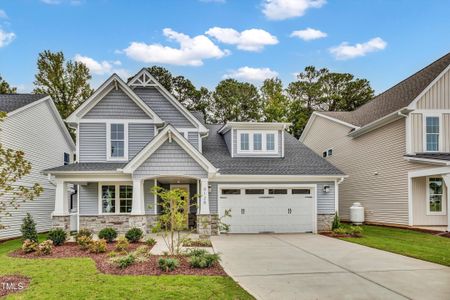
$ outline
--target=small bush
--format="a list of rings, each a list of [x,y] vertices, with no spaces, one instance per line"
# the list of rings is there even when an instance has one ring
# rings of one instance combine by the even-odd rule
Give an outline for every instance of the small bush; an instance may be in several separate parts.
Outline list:
[[[28,240],[33,241],[37,243],[38,241],[38,235],[36,229],[36,224],[33,219],[30,213],[27,213],[26,217],[23,220],[23,222],[21,226],[22,240],[24,241],[28,239]]]
[[[92,239],[93,235],[91,230],[84,228],[85,229],[80,229],[77,234],[75,238],[78,243],[78,239],[82,237],[90,237],[88,238]]]
[[[351,234],[353,236],[357,237],[361,237],[363,232],[363,228],[359,226],[351,226],[349,229],[349,234]]]
[[[207,239],[201,239],[195,240],[187,239],[183,244],[183,246],[188,247],[211,247],[212,245],[211,241]]]
[[[119,252],[124,252],[128,251],[129,246],[129,242],[128,241],[125,237],[122,236],[118,238],[117,241],[115,248],[116,251]]]
[[[333,230],[337,229],[341,227],[340,219],[337,212],[336,211],[332,224],[332,230],[335,231]]]
[[[117,239],[117,232],[114,228],[108,227],[103,229],[98,233],[98,237],[105,240],[109,243],[113,242],[116,237]]]
[[[107,248],[107,245],[106,240],[102,239],[96,241],[92,241],[89,245],[88,250],[90,253],[102,253],[106,252]]]
[[[209,253],[204,249],[192,249],[186,254],[190,257],[195,256],[201,256]]]
[[[29,253],[37,251],[38,245],[36,242],[29,239],[26,239],[23,243],[22,245],[22,249],[24,253]]]
[[[92,237],[90,236],[79,236],[81,237],[77,237],[77,243],[79,246],[81,250],[87,250],[92,242]]]
[[[139,228],[131,228],[131,229],[127,231],[125,236],[127,240],[131,242],[132,243],[136,243],[140,241],[138,240],[141,240],[143,236],[143,231]]]
[[[122,257],[121,258],[117,260],[117,264],[119,268],[124,269],[131,265],[135,262],[135,257],[133,255],[129,254],[129,255]]]
[[[157,243],[155,239],[151,238],[148,238],[145,242],[146,245],[150,247],[153,247]]]
[[[196,268],[209,268],[219,261],[220,261],[220,255],[218,254],[212,254],[203,249],[193,249],[188,253],[190,266]]]
[[[37,254],[40,255],[49,255],[52,253],[53,247],[53,241],[51,240],[45,240],[38,245],[37,250]]]
[[[112,251],[107,254],[107,255],[109,258],[113,258],[118,256],[118,253],[114,251]]]
[[[339,235],[343,235],[347,234],[347,229],[342,227],[340,227],[335,229],[334,228],[333,233]]]
[[[158,261],[158,265],[161,270],[167,272],[175,270],[179,265],[179,261],[177,259],[173,258],[160,258]]]
[[[53,228],[55,229],[51,229],[48,234],[48,239],[52,240],[54,245],[56,246],[60,246],[61,245],[65,242],[67,237],[67,233],[61,228]]]
[[[150,256],[150,250],[148,246],[142,245],[143,246],[139,246],[134,252],[135,252],[137,256]]]

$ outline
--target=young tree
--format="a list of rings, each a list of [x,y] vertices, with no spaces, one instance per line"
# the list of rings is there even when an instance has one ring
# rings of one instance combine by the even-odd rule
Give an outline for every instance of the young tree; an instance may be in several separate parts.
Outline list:
[[[52,52],[48,50],[40,52],[37,63],[38,73],[36,74],[34,83],[36,87],[33,93],[50,95],[63,119],[67,118],[73,111],[91,95],[93,91],[90,86],[89,81],[91,77],[89,70],[84,64],[80,62],[66,61],[63,52]]]
[[[0,94],[15,94],[17,92],[17,88],[15,87],[11,87],[7,81],[5,80],[0,76]]]
[[[20,202],[32,201],[43,192],[43,188],[37,183],[30,187],[20,184],[20,180],[31,172],[32,166],[30,162],[25,159],[25,155],[23,151],[6,148],[0,142],[0,229],[4,229],[5,225],[2,222],[2,217],[9,216],[11,215],[11,210],[20,208]],[[0,124],[6,117],[6,113],[0,111]]]
[[[262,99],[264,104],[264,117],[265,121],[272,122],[288,122],[290,101],[286,94],[284,90],[283,85],[281,80],[277,78],[273,78],[264,80],[261,90]]]
[[[257,89],[253,84],[245,82],[240,82],[234,79],[227,79],[220,81],[212,95],[213,102],[211,103],[212,117],[215,122],[224,123],[227,121],[257,121],[261,120],[262,114],[262,101]]]

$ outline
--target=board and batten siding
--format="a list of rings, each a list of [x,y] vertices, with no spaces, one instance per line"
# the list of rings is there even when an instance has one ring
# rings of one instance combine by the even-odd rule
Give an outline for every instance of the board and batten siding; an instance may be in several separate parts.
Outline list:
[[[417,104],[417,109],[431,109],[435,110],[440,109],[450,109],[450,71],[447,71],[418,101]]]
[[[151,87],[144,88],[135,88],[134,91],[162,120],[176,127],[181,128],[195,128],[192,122],[191,122],[171,103],[155,88]]]
[[[302,181],[304,182],[289,182],[289,184],[317,184],[317,214],[335,214],[335,185],[334,181],[326,182]],[[223,182],[219,183],[215,182],[210,182],[211,190],[209,193],[209,202],[210,212],[213,214],[218,214],[218,204],[219,194],[218,187],[219,185],[224,186],[228,185],[261,184],[261,182]],[[268,188],[282,184],[286,183],[281,180],[280,181],[264,182],[264,186]],[[323,190],[323,188],[326,184],[330,187],[330,191],[326,194]]]
[[[106,123],[79,123],[79,162],[106,162]]]
[[[128,128],[128,140],[129,138],[128,147],[128,155],[130,160],[146,146],[154,136],[154,128],[155,128],[153,124],[149,124],[129,123]]]
[[[413,208],[413,215],[414,225],[447,225],[447,215],[427,215],[427,207],[428,203],[426,191],[427,189],[427,178],[425,177],[412,178]],[[448,192],[445,187],[445,194],[442,199],[445,203],[447,198],[446,193]]]
[[[443,152],[450,152],[450,113],[444,113],[442,116],[442,132],[443,136],[442,140],[443,144]]]
[[[366,221],[408,225],[408,171],[430,167],[430,165],[409,163],[404,159],[405,149],[405,119],[401,119],[386,125],[373,131],[353,139],[347,136],[350,128],[327,119],[317,116],[314,121],[303,143],[320,155],[325,149],[332,148],[334,154],[326,159],[349,176],[339,185],[339,210],[342,220],[349,220],[350,207],[355,202],[359,202],[364,206]]]
[[[418,153],[423,152],[423,115],[419,113],[412,113],[410,114],[411,122],[411,148],[414,153]]]
[[[82,117],[85,119],[150,119],[150,117],[127,95],[120,89],[117,90],[113,89],[98,102],[87,114]]]
[[[259,155],[267,157],[281,157],[282,155],[283,131],[279,130],[278,131],[278,150],[276,154],[269,154],[265,153],[257,154],[251,153],[253,154],[239,154],[237,153],[238,141],[238,137],[237,139],[238,134],[237,129],[233,129],[233,153],[234,157],[240,157],[257,156]],[[259,130],[255,130],[256,133]]]
[[[63,165],[64,161],[64,153],[73,153],[71,147],[58,123],[57,117],[50,106],[49,100],[36,105],[8,117],[1,125],[0,142],[6,148],[25,151],[25,159],[31,162],[32,166],[30,174],[24,177],[19,183],[25,186],[30,187],[36,183],[38,183],[44,188],[44,192],[37,199],[20,204],[21,208],[8,210],[13,215],[2,217],[1,223],[9,227],[0,231],[0,239],[20,236],[20,227],[27,212],[31,213],[37,225],[37,230],[41,232],[49,230],[52,224],[51,215],[54,209],[55,193],[55,186],[49,181],[47,176],[40,173],[46,169]]]
[[[166,141],[140,166],[133,172],[133,178],[142,178],[156,176],[172,175],[173,176],[192,176],[198,178],[207,178],[208,176],[207,171],[194,160],[177,142],[173,140],[172,142]]]

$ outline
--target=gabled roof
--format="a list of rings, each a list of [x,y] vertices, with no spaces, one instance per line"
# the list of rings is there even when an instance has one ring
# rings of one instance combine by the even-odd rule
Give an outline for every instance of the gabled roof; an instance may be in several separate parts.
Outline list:
[[[28,105],[34,102],[44,98],[48,96],[46,95],[30,94],[0,94],[0,111],[6,112],[9,113],[23,107]]]
[[[189,141],[176,130],[173,126],[169,124],[165,127],[130,161],[124,166],[123,171],[125,173],[132,173],[143,163],[167,140],[171,141],[173,140],[177,143],[200,165],[209,173],[216,173],[217,169],[193,146],[191,145]]]
[[[371,101],[351,112],[319,112],[321,114],[361,127],[373,122],[389,114],[407,107],[425,90],[445,71],[449,69],[450,63],[450,52],[442,57],[389,89],[375,97]]]
[[[131,98],[149,117],[153,119],[155,123],[164,123],[160,118],[151,108],[146,105],[140,97],[136,95],[133,90],[115,73],[107,79],[94,93],[91,97],[90,97],[79,107],[67,118],[67,122],[72,123],[76,123],[90,110],[113,88],[121,88],[125,94]]]

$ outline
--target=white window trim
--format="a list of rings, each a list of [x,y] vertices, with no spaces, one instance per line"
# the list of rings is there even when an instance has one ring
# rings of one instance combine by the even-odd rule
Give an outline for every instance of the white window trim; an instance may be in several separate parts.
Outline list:
[[[422,114],[423,122],[422,120],[423,130],[423,134],[422,132],[423,138],[423,142],[422,140],[423,146],[423,152],[431,153],[435,153],[442,152],[443,147],[442,142],[443,144],[443,136],[442,132],[443,130],[443,126],[442,122],[443,122],[442,114],[436,113],[424,113]],[[439,120],[439,136],[438,140],[439,146],[437,151],[431,151],[427,150],[427,131],[426,133],[427,125],[427,118],[430,117],[437,117]]]
[[[238,154],[278,154],[279,142],[278,130],[237,130],[237,144],[236,146]],[[249,134],[249,150],[241,150],[241,134]],[[262,150],[254,150],[254,134],[262,134]],[[274,134],[274,150],[267,150],[267,137],[266,139],[267,134]]]
[[[128,161],[128,141],[129,143],[128,136],[128,124],[127,122],[115,121],[111,121],[113,122],[108,122],[106,123],[107,129],[106,127],[107,143],[107,147],[106,152],[107,150],[107,160],[110,161]],[[123,124],[124,126],[124,157],[111,157],[111,125],[113,124]]]
[[[323,151],[322,152],[322,158],[326,158],[330,156],[332,156],[334,155],[334,149],[332,148],[328,148]],[[332,153],[333,154],[329,155],[328,153],[331,149]],[[323,156],[323,153],[326,152],[326,156]]]
[[[444,180],[441,176],[430,176],[426,178],[426,214],[432,216],[437,216],[446,215],[447,208],[446,205],[447,201],[446,200],[446,192],[447,194],[446,186]],[[431,213],[429,204],[430,198],[430,192],[429,188],[430,178],[441,178],[442,180],[443,185],[442,194],[442,211],[440,212],[432,212]]]
[[[123,185],[133,186],[133,182],[99,182],[98,185],[98,214],[101,215],[129,215],[132,213],[120,213],[120,186]],[[102,206],[102,186],[104,186],[107,185],[115,186],[115,198],[116,212],[112,213],[103,213]],[[132,206],[133,204],[133,197],[132,199]]]

